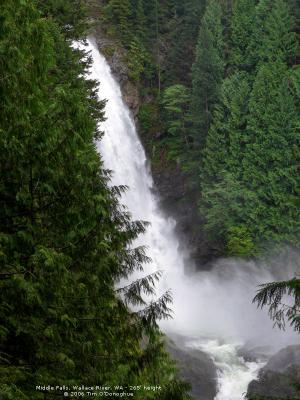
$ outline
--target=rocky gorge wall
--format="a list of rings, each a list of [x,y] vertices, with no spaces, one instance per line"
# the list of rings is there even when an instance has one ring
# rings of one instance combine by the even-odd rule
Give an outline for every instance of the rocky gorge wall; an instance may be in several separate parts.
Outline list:
[[[276,400],[293,400],[300,399],[300,346],[294,345],[293,346],[289,346],[281,350],[269,359],[268,363],[260,371],[258,379],[253,381],[249,384],[248,391],[249,400],[258,400],[264,398]]]

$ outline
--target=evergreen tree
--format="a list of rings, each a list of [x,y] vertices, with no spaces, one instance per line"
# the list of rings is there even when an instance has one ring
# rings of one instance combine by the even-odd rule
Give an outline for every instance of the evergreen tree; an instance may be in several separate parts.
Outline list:
[[[86,16],[86,2],[83,0],[37,0],[38,8],[42,11],[44,15],[54,17],[58,24],[62,32],[70,39],[76,39],[81,38],[87,27],[85,16]]]
[[[248,56],[249,39],[252,35],[254,25],[255,15],[255,0],[235,0],[233,2],[231,22],[231,51],[230,64],[236,68],[249,69],[248,61],[249,55]]]
[[[298,45],[295,30],[295,20],[291,14],[287,3],[283,0],[275,1],[271,11],[267,16],[264,29],[264,33],[261,37],[260,47],[258,51],[260,62],[264,62],[281,61],[290,64],[296,57],[298,49]]]
[[[251,89],[248,74],[244,72],[239,72],[226,79],[222,85],[220,103],[215,109],[213,123],[209,131],[203,153],[203,165],[201,171],[202,196],[200,204],[200,211],[206,218],[206,230],[212,241],[217,241],[217,247],[223,251],[230,248],[229,252],[233,255],[233,247],[229,244],[237,240],[237,233],[249,232],[244,216],[244,203],[250,201],[256,205],[255,194],[250,192],[243,184],[241,166],[247,140],[247,133],[245,129],[247,124],[248,108],[248,103]],[[241,255],[241,250],[235,255]]]
[[[253,23],[253,27],[251,35],[249,38],[248,55],[248,65],[252,68],[252,72],[255,72],[255,69],[261,58],[261,53],[258,49],[262,49],[262,41],[265,36],[266,28],[266,22],[274,4],[271,0],[260,0],[257,4],[255,8],[254,18]]]
[[[137,37],[144,42],[147,40],[147,21],[144,10],[144,4],[143,0],[135,0],[132,4],[132,9],[134,14],[133,23],[134,30]]]
[[[219,174],[219,180],[213,184],[204,186],[202,192],[201,210],[206,219],[206,223],[205,228],[209,238],[219,252],[230,254],[231,256],[246,257],[254,255],[255,251],[254,239],[251,230],[251,223],[248,227],[249,220],[245,219],[244,206],[250,202],[255,206],[258,202],[255,194],[246,188],[237,178],[234,174],[225,171]]]
[[[245,129],[247,124],[248,108],[249,97],[251,92],[251,88],[248,74],[244,72],[239,72],[224,80],[221,90],[220,103],[216,108],[214,115],[214,120],[207,137],[205,148],[203,153],[204,157],[203,163],[202,178],[203,184],[211,185],[219,180],[219,174],[227,171],[234,174],[240,178],[241,174],[240,168],[247,141],[247,133]]]
[[[211,122],[213,109],[218,99],[220,83],[223,77],[224,69],[223,52],[224,50],[222,20],[222,12],[219,1],[211,0],[208,4],[203,18],[201,24],[196,51],[196,60],[193,66],[192,92],[191,103],[191,115],[193,126],[195,146],[202,148]]]
[[[208,136],[204,153],[204,166],[202,174],[202,194],[201,209],[207,220],[206,227],[211,236],[219,239],[219,246],[231,253],[241,252],[240,245],[242,239],[244,250],[248,247],[247,241],[254,241],[257,249],[269,242],[299,244],[299,222],[297,206],[298,188],[298,165],[299,155],[297,149],[299,145],[299,106],[296,73],[289,69],[289,64],[297,52],[297,43],[293,28],[293,20],[289,15],[287,5],[281,0],[276,1],[272,6],[266,1],[262,0],[256,8],[256,20],[264,21],[263,32],[259,26],[259,42],[252,60],[256,60],[257,67],[249,73],[235,73],[223,83],[221,102],[214,115],[214,121]],[[235,55],[242,54],[238,45],[237,54],[234,47],[232,51]],[[258,39],[258,35],[254,27],[253,38]],[[250,244],[249,255],[255,249]],[[235,67],[244,68],[240,62]]]
[[[122,41],[126,46],[126,42],[131,38],[132,34],[132,28],[131,24],[132,10],[130,0],[110,0],[104,11],[107,19],[112,22],[117,30],[118,35],[121,37]]]
[[[59,9],[52,8],[53,18],[45,18],[32,1],[10,0],[1,5],[0,58],[0,96],[2,112],[0,118],[0,166],[1,170],[0,201],[0,305],[0,399],[43,399],[63,395],[59,389],[50,394],[35,391],[35,385],[88,385],[92,383],[112,385],[134,385],[138,382],[150,382],[164,387],[160,394],[143,390],[134,394],[137,399],[169,398],[177,387],[177,399],[188,399],[187,386],[176,379],[174,366],[163,349],[162,337],[157,327],[157,318],[166,318],[170,312],[168,305],[171,299],[168,293],[147,305],[141,296],[154,294],[154,284],[159,277],[158,273],[146,277],[116,291],[114,284],[122,278],[128,278],[135,269],[141,270],[147,259],[143,248],[132,248],[133,241],[145,228],[143,223],[131,220],[117,202],[122,188],[108,189],[108,176],[96,151],[94,140],[101,137],[96,124],[102,121],[104,104],[97,101],[95,83],[83,79],[90,61],[81,52],[70,47],[69,37],[55,21],[60,22]],[[138,312],[129,311],[132,304],[142,307]]]
[[[146,52],[141,43],[137,38],[135,38],[130,41],[128,48],[127,59],[127,63],[129,70],[129,76],[134,82],[138,83],[140,79],[141,75],[145,70],[145,60],[147,59],[147,55]]]
[[[167,140],[170,146],[169,157],[180,163],[180,157],[182,153],[182,148],[188,146],[187,128],[186,124],[188,108],[189,95],[188,90],[185,86],[179,84],[168,87],[164,92],[162,99],[162,104],[164,108],[166,125],[168,135]]]
[[[258,49],[259,57],[258,69],[249,103],[250,114],[248,122],[249,140],[243,162],[244,180],[252,191],[256,192],[260,200],[260,205],[255,207],[249,207],[249,215],[255,216],[260,222],[254,229],[256,236],[264,240],[285,243],[298,243],[299,231],[299,222],[297,218],[297,197],[298,155],[296,149],[299,144],[299,112],[297,94],[290,83],[291,77],[288,64],[297,52],[297,43],[294,31],[294,21],[285,2],[279,0],[274,3],[271,11],[265,19],[265,32],[261,39],[261,44]]]
[[[186,0],[183,2],[181,1],[171,2],[173,6],[173,17],[170,22],[170,34],[167,36],[169,49],[167,55],[165,64],[166,78],[166,84],[168,85],[176,83],[181,83],[190,87],[191,81],[191,66],[194,60],[195,54],[195,45],[197,40],[197,36],[199,28],[199,23],[205,7],[205,0]]]
[[[259,207],[249,204],[244,212],[256,217],[259,223],[252,227],[258,238],[270,241],[275,241],[298,244],[299,236],[299,229],[298,208],[295,203],[298,196],[298,155],[296,150],[300,143],[299,128],[299,112],[295,95],[289,86],[289,75],[286,65],[278,61],[262,65],[258,72],[249,104],[250,113],[248,125],[249,137],[243,162],[244,180],[252,191],[256,192],[260,200]]]

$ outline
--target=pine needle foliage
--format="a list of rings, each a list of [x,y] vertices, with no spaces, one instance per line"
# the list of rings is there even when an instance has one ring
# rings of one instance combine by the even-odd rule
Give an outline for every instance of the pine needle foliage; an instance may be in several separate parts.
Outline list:
[[[284,329],[286,325],[286,320],[288,320],[289,324],[293,327],[295,331],[300,332],[300,281],[297,277],[287,281],[273,282],[260,285],[260,288],[253,300],[260,308],[268,307],[268,311],[271,318],[279,328]],[[284,304],[287,302],[291,304]]]
[[[161,271],[157,271],[153,273],[144,277],[140,278],[129,284],[116,290],[117,293],[121,294],[124,298],[127,304],[131,304],[135,306],[140,304],[146,305],[147,303],[143,300],[142,295],[143,294],[147,297],[152,296],[156,293],[154,288],[156,283],[158,282],[162,275]]]

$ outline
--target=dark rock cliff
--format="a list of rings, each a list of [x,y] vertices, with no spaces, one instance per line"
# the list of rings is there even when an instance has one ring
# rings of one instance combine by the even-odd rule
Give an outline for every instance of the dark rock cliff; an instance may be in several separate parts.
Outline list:
[[[110,66],[112,71],[114,75],[118,81],[121,87],[123,98],[125,102],[131,110],[135,118],[137,114],[140,106],[140,101],[138,89],[128,78],[128,69],[126,63],[126,51],[122,47],[116,39],[107,38],[99,27],[96,27],[94,34],[98,47],[100,51],[105,57]]]
[[[296,387],[300,385],[300,346],[293,345],[295,346],[289,346],[281,350],[272,357],[270,359],[264,368],[260,371],[258,379],[251,382],[248,388],[248,399],[255,399],[259,396],[268,396],[268,398],[284,400],[282,399],[287,399],[291,400],[300,399],[300,390]]]
[[[178,336],[175,340],[168,340],[166,344],[166,348],[174,360],[176,360],[180,370],[180,376],[191,384],[192,388],[191,393],[195,400],[214,400],[217,393],[216,389],[217,373],[216,367],[211,359],[202,351],[185,347],[184,344]]]

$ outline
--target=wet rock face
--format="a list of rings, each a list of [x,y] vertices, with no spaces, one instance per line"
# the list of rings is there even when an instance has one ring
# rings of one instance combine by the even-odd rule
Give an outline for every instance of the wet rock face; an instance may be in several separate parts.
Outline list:
[[[246,345],[238,349],[238,354],[239,356],[244,358],[247,362],[257,362],[258,360],[266,363],[271,355],[271,347],[265,346],[250,346],[246,344]]]
[[[133,85],[130,81],[126,80],[122,85],[123,98],[128,107],[132,110],[134,117],[136,117],[138,113],[140,105],[139,95],[137,87]]]
[[[191,350],[181,345],[179,346],[169,339],[166,345],[167,350],[173,359],[176,361],[179,368],[181,377],[192,385],[192,389],[191,394],[195,400],[214,400],[217,393],[216,388],[216,368],[213,362],[204,352],[195,349]]]
[[[138,113],[140,105],[140,100],[139,96],[138,89],[128,78],[128,69],[126,61],[126,52],[115,39],[111,39],[106,37],[99,27],[98,27],[94,33],[96,38],[97,45],[100,51],[105,57],[110,66],[111,70],[118,81],[121,87],[124,101],[131,110],[135,118]]]
[[[293,365],[298,365],[300,368],[300,345],[291,345],[281,350],[272,357],[271,358],[267,364],[264,369],[267,370],[275,371],[279,372],[283,372]]]
[[[255,396],[267,396],[273,399],[300,399],[300,392],[295,385],[300,385],[300,346],[288,346],[274,355],[260,372],[258,380],[253,381],[249,384],[248,391],[248,395],[249,399],[255,399]]]

